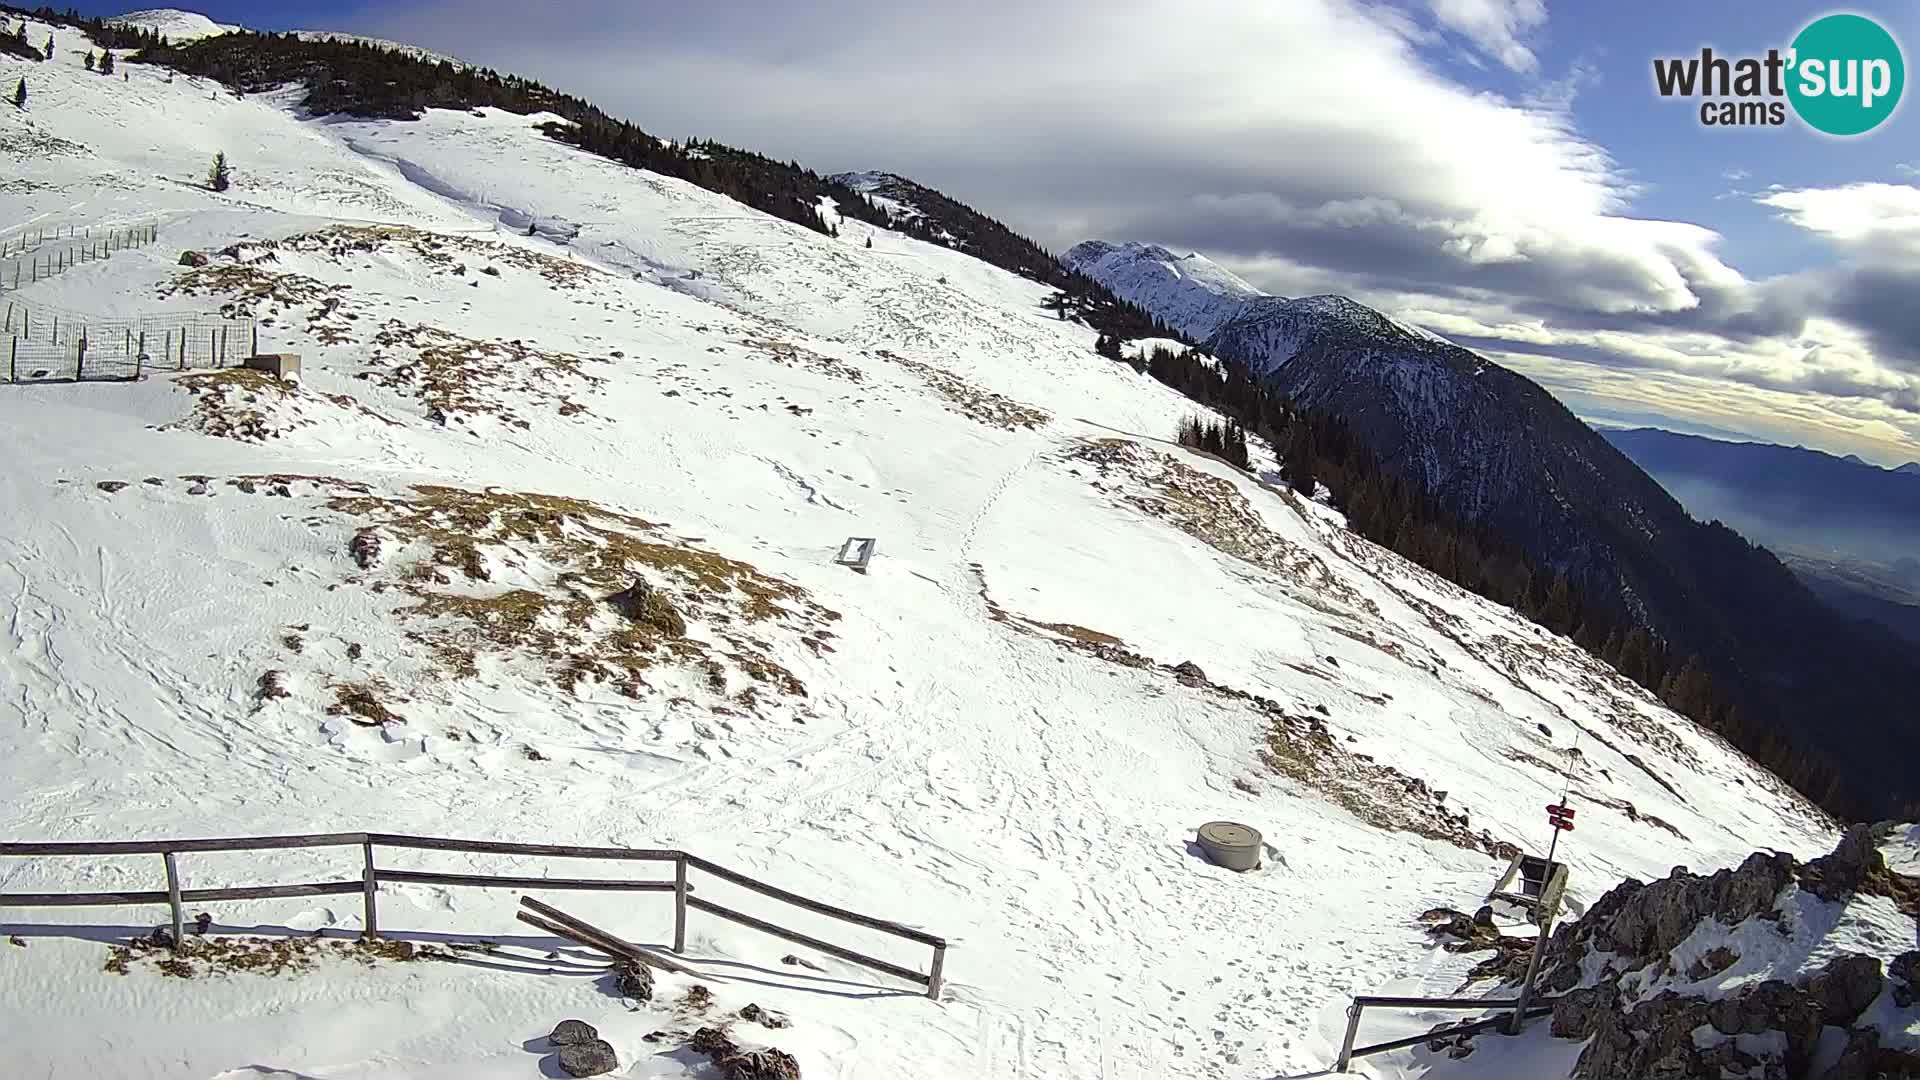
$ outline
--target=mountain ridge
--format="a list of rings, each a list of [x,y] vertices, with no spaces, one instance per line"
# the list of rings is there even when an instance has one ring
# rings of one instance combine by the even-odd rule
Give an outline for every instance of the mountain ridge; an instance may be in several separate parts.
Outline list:
[[[1892,635],[1839,616],[1775,557],[1720,524],[1698,522],[1654,479],[1538,384],[1467,350],[1348,299],[1310,304],[1269,297],[1241,301],[1202,346],[1298,403],[1337,416],[1387,465],[1469,522],[1480,523],[1542,565],[1567,575],[1585,598],[1619,614],[1682,656],[1699,653],[1716,684],[1724,684],[1738,704],[1739,724],[1756,724],[1809,748],[1817,743],[1844,760],[1862,813],[1886,815],[1920,795],[1920,780],[1901,775],[1874,749],[1885,736],[1920,754],[1920,731],[1906,721],[1920,698],[1920,660]],[[1130,298],[1171,318],[1192,307],[1190,281],[1164,301],[1135,289]],[[1854,740],[1833,742],[1825,715],[1844,700]],[[1584,645],[1612,658],[1616,645],[1574,630]],[[1140,278],[1124,277],[1108,283],[1121,296]],[[1882,784],[1900,794],[1891,801],[1865,793]],[[1822,628],[1811,644],[1799,632],[1810,625]],[[1131,249],[1134,260],[1147,257],[1144,245]]]

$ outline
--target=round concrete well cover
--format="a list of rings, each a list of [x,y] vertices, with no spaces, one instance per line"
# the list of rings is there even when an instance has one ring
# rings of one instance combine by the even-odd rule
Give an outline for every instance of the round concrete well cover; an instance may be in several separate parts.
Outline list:
[[[1240,823],[1217,821],[1201,825],[1197,831],[1198,842],[1211,861],[1224,867],[1240,871],[1255,869],[1259,866],[1262,845],[1260,833],[1251,827]]]

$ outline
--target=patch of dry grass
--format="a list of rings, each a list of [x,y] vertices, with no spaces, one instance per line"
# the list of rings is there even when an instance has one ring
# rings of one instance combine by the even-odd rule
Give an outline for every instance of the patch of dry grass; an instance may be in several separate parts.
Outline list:
[[[521,341],[475,340],[435,327],[390,320],[374,337],[374,361],[385,360],[390,352],[410,353],[413,357],[386,371],[363,371],[356,376],[415,397],[428,406],[429,415],[444,421],[461,414],[492,415],[513,426],[527,429],[531,423],[517,414],[507,399],[514,395],[569,417],[587,410],[566,394],[569,387],[592,391],[605,381],[582,370],[588,361],[576,355],[541,349]]]
[[[797,636],[812,646],[831,636],[823,627],[839,616],[816,603],[798,586],[666,534],[662,526],[575,498],[419,485],[410,498],[355,496],[332,499],[330,507],[404,545],[423,545],[430,551],[425,561],[396,566],[397,586],[414,598],[400,613],[415,624],[409,636],[429,649],[444,669],[457,676],[473,675],[481,653],[520,654],[538,659],[557,684],[570,688],[588,679],[614,684],[635,697],[645,689],[644,673],[662,663],[706,669],[711,689],[727,690],[729,672],[738,672],[754,688],[804,697],[805,685],[773,657],[776,648],[759,627]],[[514,587],[476,590],[489,581],[488,555],[522,572],[528,580]],[[458,568],[465,579],[457,585],[441,568]],[[646,583],[636,607],[633,603],[636,580]]]
[[[1341,580],[1317,555],[1273,532],[1232,482],[1188,466],[1171,455],[1131,441],[1107,438],[1082,441],[1067,454],[1068,459],[1091,464],[1114,500],[1166,522],[1223,553],[1275,574],[1283,581],[1301,586],[1291,591],[1295,598],[1336,616],[1347,616],[1353,609],[1378,615],[1378,605]],[[1328,596],[1350,605],[1345,611],[1325,603]]]
[[[1033,429],[1045,426],[1052,420],[1050,414],[989,390],[974,385],[960,377],[929,364],[902,356],[881,348],[875,355],[915,374],[946,401],[951,410],[985,425],[1006,430]]]
[[[148,963],[161,974],[181,978],[244,974],[271,976],[300,974],[312,971],[319,962],[330,958],[355,961],[364,965],[447,958],[436,946],[389,940],[299,938],[209,937],[188,936],[179,950],[172,949],[163,939],[136,938],[123,945],[110,946],[103,971],[127,976],[135,963]]]

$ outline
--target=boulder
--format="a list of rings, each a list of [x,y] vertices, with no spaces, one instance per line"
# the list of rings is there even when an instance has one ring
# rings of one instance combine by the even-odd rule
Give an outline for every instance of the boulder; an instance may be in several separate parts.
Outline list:
[[[666,596],[655,589],[643,578],[636,578],[628,588],[607,598],[609,603],[632,621],[650,626],[671,638],[684,637],[687,628],[685,621]]]
[[[1835,958],[1809,980],[1807,990],[1826,1023],[1844,1027],[1850,1025],[1880,994],[1885,984],[1881,961],[1876,957],[1854,954]]]
[[[1895,957],[1888,966],[1888,975],[1893,982],[1892,992],[1896,1005],[1906,1009],[1920,999],[1920,950],[1910,950]]]
[[[647,1002],[651,1000],[654,992],[654,983],[651,969],[641,964],[631,961],[622,961],[613,968],[616,991],[623,997],[640,1002]]]
[[[564,1046],[590,1043],[599,1039],[597,1029],[583,1021],[575,1019],[561,1021],[549,1036],[549,1042],[555,1046]]]
[[[609,1073],[618,1068],[619,1063],[612,1046],[603,1040],[595,1039],[587,1042],[566,1045],[561,1047],[557,1056],[560,1068],[571,1077],[588,1077]]]
[[[349,543],[349,555],[360,569],[367,570],[377,565],[380,559],[382,546],[380,537],[377,532],[370,529],[357,533]]]
[[[178,260],[178,265],[197,268],[209,265],[210,259],[207,254],[197,251],[183,251]]]
[[[1173,668],[1174,673],[1184,682],[1195,683],[1204,682],[1208,680],[1201,667],[1189,659],[1180,663]]]

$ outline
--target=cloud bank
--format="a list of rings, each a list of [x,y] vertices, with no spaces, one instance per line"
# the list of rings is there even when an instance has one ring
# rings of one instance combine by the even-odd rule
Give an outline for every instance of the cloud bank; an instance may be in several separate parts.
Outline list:
[[[1572,385],[1547,359],[1629,373],[1683,375],[1705,397],[1754,404],[1735,387],[1818,407],[1836,434],[1877,443],[1877,458],[1920,456],[1920,306],[1911,302],[1920,243],[1920,189],[1893,183],[1766,193],[1758,199],[1785,223],[1832,244],[1837,266],[1758,281],[1722,260],[1720,236],[1696,224],[1635,216],[1638,189],[1616,157],[1577,129],[1571,106],[1592,75],[1577,68],[1557,83],[1542,76],[1536,44],[1549,29],[1543,0],[1427,0],[1392,9],[1331,0],[1259,4],[1180,0],[931,3],[830,0],[801,5],[725,0],[699,5],[603,0],[552,0],[537,12],[505,0],[429,0],[365,9],[351,29],[415,42],[577,91],[663,137],[710,136],[827,170],[881,168],[912,176],[999,217],[1058,251],[1086,237],[1142,240],[1202,251],[1275,293],[1345,291],[1489,351],[1535,357],[1529,373],[1556,388]],[[1435,49],[1530,78],[1536,92],[1512,100],[1457,83],[1431,61]]]

